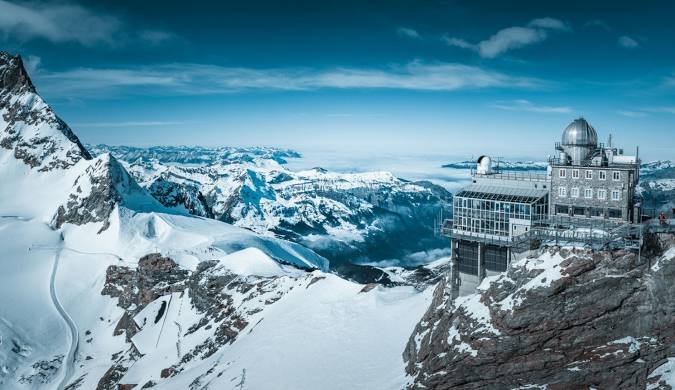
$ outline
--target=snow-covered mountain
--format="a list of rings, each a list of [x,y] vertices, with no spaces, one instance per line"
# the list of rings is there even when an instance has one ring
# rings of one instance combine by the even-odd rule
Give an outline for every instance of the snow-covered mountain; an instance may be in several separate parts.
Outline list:
[[[159,202],[125,165],[106,152],[92,158],[73,133],[38,96],[19,58],[0,52],[0,183],[0,388],[15,389],[303,389],[502,388],[544,388],[549,385],[564,388],[667,388],[675,383],[675,317],[673,279],[675,272],[674,237],[665,235],[651,243],[641,255],[623,251],[597,253],[563,248],[545,249],[511,265],[507,273],[487,278],[475,294],[455,299],[449,296],[446,274],[434,290],[408,286],[388,287],[356,283],[328,271],[328,260],[302,245],[214,219],[194,215],[203,184],[197,182],[189,193],[163,188],[176,202]],[[386,175],[345,177],[318,170],[294,173],[290,179],[274,180],[281,168],[247,161],[243,180],[233,181],[245,199],[286,199],[281,195],[304,189],[330,200],[337,191],[376,206],[395,198],[409,184]],[[447,261],[438,261],[415,270],[388,268],[386,274],[393,280],[439,280],[438,273],[447,273]],[[365,183],[379,182],[387,190],[381,199],[363,189]],[[331,182],[327,188],[315,187],[324,180]],[[250,207],[266,205],[266,201],[253,201]],[[361,207],[355,199],[347,207]]]
[[[671,213],[675,206],[675,167],[670,160],[659,161],[643,164],[641,170],[641,175],[638,192],[643,200],[643,207],[649,212],[657,213],[663,211]]]
[[[329,264],[325,258],[298,244],[208,218],[191,215],[184,200],[168,206],[160,203],[111,155],[104,153],[92,158],[73,133],[42,100],[31,83],[20,58],[1,53],[0,58],[0,182],[0,296],[0,388],[23,389],[111,389],[152,386],[171,389],[201,389],[268,388],[272,382],[276,388],[399,388],[404,381],[403,362],[400,353],[430,295],[411,287],[388,288],[351,282],[327,272]],[[175,193],[177,199],[190,193]]]
[[[121,160],[132,162],[148,162],[155,161],[164,164],[205,165],[253,162],[257,160],[273,160],[281,164],[286,163],[289,158],[300,158],[301,154],[292,150],[267,147],[218,147],[212,148],[197,146],[155,146],[147,148],[124,146],[94,145],[87,145],[87,149],[95,155],[106,153],[114,155]]]
[[[516,161],[500,160],[498,163],[499,168],[504,170],[519,171],[547,170],[548,163],[541,161]],[[458,169],[474,169],[476,166],[476,160],[463,160],[465,161],[447,163],[442,165],[443,168]]]
[[[119,152],[120,148],[98,145],[95,153],[110,152],[120,159],[134,178],[165,206],[182,208],[195,215],[210,217],[252,230],[260,234],[278,236],[304,245],[329,258],[336,267],[353,262],[373,262],[396,259],[400,265],[414,266],[419,264],[408,260],[411,254],[425,250],[447,248],[447,241],[434,235],[434,227],[439,211],[451,203],[451,195],[444,189],[427,182],[409,182],[395,177],[388,172],[342,173],[329,172],[320,168],[297,172],[288,169],[278,160],[279,153],[292,156],[293,152],[265,149],[265,153],[249,153],[248,149],[240,149],[235,159],[204,165],[176,163],[173,156],[182,153],[199,156],[199,149],[193,152],[185,148],[152,148],[146,149],[134,148],[134,153]],[[194,161],[196,157],[189,157],[184,161]]]

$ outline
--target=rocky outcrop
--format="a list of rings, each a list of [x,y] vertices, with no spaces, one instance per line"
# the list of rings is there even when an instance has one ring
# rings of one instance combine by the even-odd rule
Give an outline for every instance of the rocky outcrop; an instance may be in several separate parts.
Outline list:
[[[37,93],[26,71],[20,56],[13,56],[5,52],[0,52],[0,148],[12,150],[15,157],[31,167],[43,171],[68,168],[82,159],[91,159],[90,155],[66,123],[55,114],[51,107],[47,105]]]
[[[589,388],[631,389],[644,387],[649,374],[669,357],[675,356],[675,287],[672,282],[675,277],[675,249],[668,250],[664,255],[647,258],[625,251],[605,252],[551,248],[512,265],[504,275],[485,280],[476,294],[452,300],[448,279],[438,284],[430,307],[414,331],[403,354],[411,388],[439,389],[452,388],[509,388],[546,385],[554,389]],[[666,247],[673,247],[673,237],[665,237]]]
[[[201,262],[194,271],[184,270],[170,258],[157,254],[149,254],[140,259],[136,268],[114,265],[108,267],[102,295],[117,299],[117,305],[125,310],[112,331],[114,335],[125,335],[130,348],[114,353],[111,366],[98,383],[98,389],[116,389],[127,371],[143,354],[134,346],[134,336],[141,332],[147,324],[138,322],[134,318],[152,303],[177,292],[180,300],[186,296],[190,303],[183,305],[183,310],[192,310],[194,314],[194,323],[181,327],[176,342],[177,347],[182,339],[189,339],[191,347],[184,350],[179,347],[176,363],[161,369],[161,378],[177,375],[192,361],[201,361],[211,356],[225,345],[233,343],[246,327],[261,321],[263,308],[278,301],[299,281],[309,285],[312,273],[298,273],[297,277],[283,276],[266,277],[256,276],[244,276],[235,274],[215,260]],[[167,314],[168,308],[163,303],[156,315],[156,320]]]
[[[73,183],[72,190],[66,202],[59,206],[52,222],[55,227],[59,228],[65,223],[80,225],[92,222],[104,222],[101,232],[109,227],[109,217],[117,205],[122,205],[136,211],[160,211],[164,208],[131,178],[123,166],[111,155],[101,155],[95,159]]]
[[[167,207],[184,207],[190,214],[203,217],[210,218],[214,217],[213,213],[204,196],[197,186],[188,184],[179,184],[171,182],[163,178],[159,178],[152,183],[148,188],[149,193],[162,204]]]

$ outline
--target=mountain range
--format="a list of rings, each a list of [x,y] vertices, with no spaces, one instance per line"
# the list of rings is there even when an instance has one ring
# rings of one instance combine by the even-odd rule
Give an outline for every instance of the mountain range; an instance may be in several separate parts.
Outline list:
[[[87,148],[36,92],[20,57],[0,51],[0,296],[0,389],[255,389],[602,388],[672,388],[675,384],[675,236],[654,236],[640,255],[626,251],[598,252],[577,248],[543,248],[510,265],[507,272],[485,279],[476,293],[456,299],[449,294],[447,258],[413,268],[372,267],[380,282],[359,282],[331,262],[370,261],[403,255],[414,261],[423,229],[450,195],[427,183],[411,183],[386,173],[339,174],[317,169],[294,173],[283,166],[292,153],[257,148],[244,152],[226,148],[197,158],[167,147],[148,158],[138,149]]]

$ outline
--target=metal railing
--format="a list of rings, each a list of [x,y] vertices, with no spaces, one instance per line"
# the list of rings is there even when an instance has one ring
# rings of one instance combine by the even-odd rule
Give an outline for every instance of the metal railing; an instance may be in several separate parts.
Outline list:
[[[537,182],[549,180],[548,174],[542,173],[537,173],[529,171],[499,171],[485,174],[476,172],[478,171],[471,169],[471,176],[475,178],[488,179],[508,180],[529,181],[537,181]]]

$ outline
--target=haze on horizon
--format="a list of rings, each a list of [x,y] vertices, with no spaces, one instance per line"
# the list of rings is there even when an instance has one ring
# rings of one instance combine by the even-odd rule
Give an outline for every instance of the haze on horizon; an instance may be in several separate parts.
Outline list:
[[[389,2],[294,2],[290,5],[260,1],[189,4],[161,1],[131,2],[60,1],[10,2],[0,0],[0,38],[3,50],[22,55],[37,88],[84,142],[131,145],[278,146],[304,151],[338,151],[342,153],[469,156],[487,153],[503,156],[525,156],[542,159],[553,152],[553,144],[570,121],[583,114],[597,129],[603,142],[611,132],[617,144],[632,152],[638,144],[644,160],[675,158],[675,53],[672,49],[674,3],[654,1],[617,5],[572,1],[559,5],[530,1],[476,5],[471,1]]]

